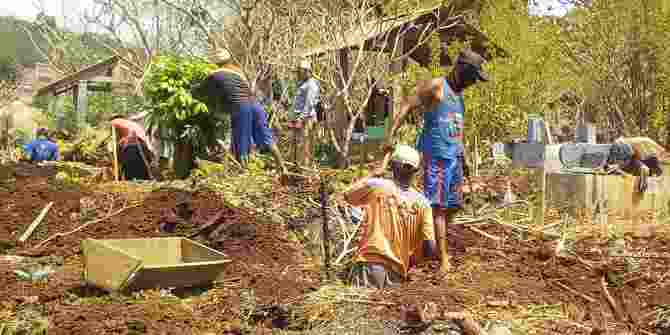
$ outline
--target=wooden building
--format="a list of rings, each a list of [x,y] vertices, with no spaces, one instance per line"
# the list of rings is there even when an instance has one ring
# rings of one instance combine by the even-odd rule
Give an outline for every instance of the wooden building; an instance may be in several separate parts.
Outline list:
[[[66,94],[72,94],[74,105],[78,115],[79,125],[84,121],[88,108],[88,92],[101,91],[111,92],[116,95],[128,95],[132,94],[134,87],[134,77],[121,57],[113,56],[109,58],[56,80],[37,90],[36,96],[58,96]]]

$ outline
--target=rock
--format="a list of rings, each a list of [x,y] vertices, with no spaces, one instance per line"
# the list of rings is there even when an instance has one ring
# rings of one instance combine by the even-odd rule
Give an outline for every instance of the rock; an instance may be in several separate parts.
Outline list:
[[[128,328],[128,334],[142,334],[146,333],[146,326],[143,321],[137,320],[130,320],[126,322],[126,324]]]
[[[505,322],[497,321],[486,321],[486,326],[482,327],[482,334],[489,335],[512,335],[509,325]]]
[[[504,326],[498,325],[494,325],[487,331],[487,335],[512,335],[512,333],[510,329]]]
[[[247,223],[235,223],[228,225],[224,231],[224,234],[228,237],[234,239],[248,239],[250,240],[255,238],[256,234],[256,225]]]
[[[660,320],[655,323],[654,328],[656,334],[659,335],[670,335],[670,320]]]
[[[15,247],[16,247],[16,243],[12,241],[6,240],[0,240],[0,252],[4,252],[4,251],[12,249]]]

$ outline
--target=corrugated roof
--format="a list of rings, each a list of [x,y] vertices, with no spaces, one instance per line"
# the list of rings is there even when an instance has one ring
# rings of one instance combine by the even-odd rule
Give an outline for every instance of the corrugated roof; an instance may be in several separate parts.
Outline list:
[[[86,80],[96,76],[99,72],[117,64],[122,59],[116,55],[87,67],[81,70],[63,77],[46,85],[38,90],[36,96],[46,95],[46,94],[67,88],[74,85],[74,83],[80,80]]]
[[[306,57],[313,56],[346,48],[354,48],[382,35],[390,32],[406,24],[418,21],[436,21],[440,16],[441,11],[449,11],[444,7],[439,6],[420,11],[414,14],[376,20],[338,36],[336,40],[328,44],[297,52],[295,56],[302,57]],[[439,23],[444,24],[444,22]]]

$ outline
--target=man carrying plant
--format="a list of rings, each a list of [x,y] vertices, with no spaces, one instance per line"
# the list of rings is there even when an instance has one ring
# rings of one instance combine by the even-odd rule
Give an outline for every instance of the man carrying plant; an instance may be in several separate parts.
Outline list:
[[[424,127],[416,145],[423,156],[424,194],[432,203],[435,227],[440,253],[442,271],[448,271],[450,263],[447,251],[458,258],[465,255],[464,234],[464,226],[452,223],[455,215],[463,206],[462,186],[464,171],[464,149],[463,145],[464,111],[463,90],[480,81],[488,81],[488,77],[483,71],[481,67],[485,60],[478,54],[470,50],[463,50],[458,56],[450,74],[445,77],[416,82],[416,96],[404,98],[398,115],[395,120],[391,129],[395,130],[409,113],[419,109],[423,111]]]
[[[355,260],[356,264],[353,275],[353,284],[359,286],[368,286],[380,288],[397,285],[400,281],[407,278],[409,268],[434,255],[436,250],[431,204],[424,196],[411,187],[415,175],[419,168],[420,160],[419,153],[408,145],[397,145],[390,158],[393,180],[376,178],[384,173],[384,165],[370,176],[353,184],[344,196],[352,206],[366,206],[367,219],[361,227],[362,235]]]
[[[59,148],[57,144],[51,141],[48,137],[48,130],[45,128],[38,128],[36,132],[36,139],[24,146],[24,152],[28,155],[31,162],[54,161],[59,160]]]
[[[254,135],[258,135],[257,144],[265,147],[271,152],[282,172],[286,173],[286,167],[277,146],[271,141],[272,135],[267,124],[267,116],[262,108],[256,101],[252,94],[247,80],[239,67],[233,61],[231,54],[226,49],[217,49],[210,54],[210,61],[218,66],[207,78],[199,90],[198,95],[205,97],[209,109],[218,115],[231,114],[232,140],[231,149],[237,161],[245,166],[254,141]]]
[[[144,180],[153,179],[151,171],[151,163],[154,156],[149,143],[145,130],[138,123],[126,119],[121,115],[116,115],[111,118],[111,124],[116,133],[118,143],[117,147],[118,153],[118,157],[122,174],[126,180]]]

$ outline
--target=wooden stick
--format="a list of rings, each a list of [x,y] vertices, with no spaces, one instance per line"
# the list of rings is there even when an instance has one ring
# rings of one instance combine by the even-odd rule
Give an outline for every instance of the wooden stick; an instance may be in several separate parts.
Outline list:
[[[597,300],[585,294],[579,292],[559,282],[552,282],[556,285],[570,292],[583,298],[588,301],[588,302],[593,303],[597,302]]]
[[[343,299],[337,299],[344,302],[356,303],[367,304],[377,305],[392,306],[394,306],[398,304],[394,303],[379,301],[366,300],[358,299],[349,299],[345,298]]]
[[[351,234],[347,240],[345,242],[342,253],[338,256],[334,263],[334,265],[339,265],[342,259],[348,254],[352,251],[356,249],[357,248],[350,249],[348,248],[351,243],[353,239],[357,234],[358,230],[360,226],[360,223],[356,225],[355,229]]]
[[[483,236],[498,242],[502,239],[501,238],[489,234],[477,228],[470,226],[465,226],[469,229]]]
[[[38,249],[49,242],[57,238],[67,236],[82,230],[88,226],[97,223],[104,221],[112,217],[121,213],[126,210],[141,206],[138,204],[136,205],[128,206],[120,209],[115,212],[109,214],[102,218],[97,219],[88,222],[71,231],[63,233],[57,233],[49,237],[34,247],[34,249]]]
[[[197,236],[202,234],[205,231],[214,225],[217,224],[218,220],[222,217],[225,211],[223,210],[219,210],[214,216],[210,217],[204,225],[199,229],[195,232],[188,236],[189,238],[193,238]]]
[[[618,258],[633,258],[652,259],[670,259],[670,254],[664,256],[662,255],[613,255],[607,257]]]
[[[554,144],[553,136],[552,136],[551,132],[551,128],[549,122],[545,120],[544,122],[545,126],[545,134],[547,142],[546,144],[550,145]]]
[[[600,287],[602,292],[611,308],[617,320],[617,321],[624,322],[624,316],[613,298],[609,292],[607,288],[607,283],[604,274],[601,278],[601,283]]]
[[[149,163],[144,154],[144,149],[146,145],[147,144],[142,141],[140,141],[139,149],[139,153],[147,170],[147,173],[150,179],[153,180],[155,179],[151,170],[151,167]]]
[[[112,125],[112,132],[113,152],[113,156],[114,164],[113,162],[114,175],[115,181],[119,182],[119,174],[118,153],[118,144],[116,130]]]
[[[23,243],[24,242],[28,239],[36,228],[43,220],[50,209],[53,206],[54,202],[51,202],[46,205],[38,216],[31,224],[21,237],[19,238],[19,242]]]

